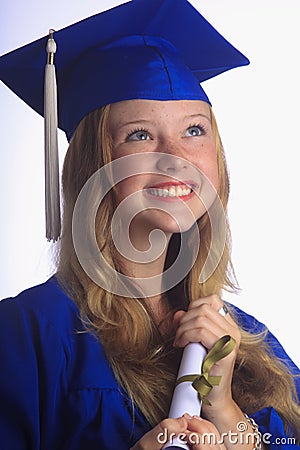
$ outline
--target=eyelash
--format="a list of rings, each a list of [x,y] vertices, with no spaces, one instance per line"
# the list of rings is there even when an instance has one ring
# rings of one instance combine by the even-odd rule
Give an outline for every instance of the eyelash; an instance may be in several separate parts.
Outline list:
[[[187,130],[191,128],[199,128],[202,134],[203,135],[207,134],[207,128],[205,126],[198,123],[194,123],[196,124],[191,124],[187,129]]]
[[[148,134],[149,136],[149,132],[146,128],[140,127],[141,128],[137,128],[133,129],[127,134],[126,139],[127,140],[136,133],[140,132],[144,132]]]
[[[127,140],[131,137],[136,133],[140,132],[144,132],[150,135],[149,131],[145,128],[144,127],[141,127],[133,129],[127,134],[126,139]],[[197,128],[199,128],[203,136],[207,134],[207,129],[205,126],[198,123],[196,123],[188,126],[186,130],[187,130],[194,127]]]

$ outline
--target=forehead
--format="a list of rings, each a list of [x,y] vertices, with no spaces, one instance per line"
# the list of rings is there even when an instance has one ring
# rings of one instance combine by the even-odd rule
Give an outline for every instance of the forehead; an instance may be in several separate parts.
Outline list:
[[[136,100],[131,100],[119,102],[112,104],[110,108],[110,119],[112,122],[123,119],[129,122],[132,120],[157,118],[162,117],[166,118],[170,116],[180,118],[197,115],[196,114],[208,116],[210,119],[210,107],[208,103],[198,100],[179,100],[165,101],[143,100],[138,99]]]

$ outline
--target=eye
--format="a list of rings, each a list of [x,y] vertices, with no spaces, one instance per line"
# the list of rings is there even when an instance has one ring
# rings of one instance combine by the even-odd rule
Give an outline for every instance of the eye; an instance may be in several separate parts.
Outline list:
[[[130,141],[140,141],[149,140],[150,138],[148,131],[144,129],[138,129],[140,130],[135,130],[130,132],[127,136],[127,140]]]
[[[203,126],[198,125],[194,125],[192,126],[191,126],[186,130],[185,135],[186,136],[196,137],[205,134],[205,128],[204,130]]]

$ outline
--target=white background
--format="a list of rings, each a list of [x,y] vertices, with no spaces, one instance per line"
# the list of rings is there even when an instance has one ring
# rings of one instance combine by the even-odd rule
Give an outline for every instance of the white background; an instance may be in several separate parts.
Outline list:
[[[205,83],[205,88],[213,104],[226,151],[231,175],[231,192],[230,211],[234,248],[233,254],[235,267],[242,291],[239,296],[224,297],[264,322],[279,339],[295,362],[300,366],[299,335],[299,256],[300,252],[299,179],[299,113],[300,97],[299,80],[300,0],[190,0],[219,31],[251,60],[251,66],[233,70]],[[44,236],[43,120],[13,94],[1,82],[0,91],[1,146],[0,159],[0,202],[1,206],[0,239],[0,298],[14,295],[24,289],[47,279],[53,270],[50,263],[50,247]],[[41,0],[13,0],[0,3],[0,53],[2,54],[47,34],[49,28],[58,29],[120,3],[112,0],[52,0],[48,2]],[[60,138],[61,160],[68,144],[62,132]]]

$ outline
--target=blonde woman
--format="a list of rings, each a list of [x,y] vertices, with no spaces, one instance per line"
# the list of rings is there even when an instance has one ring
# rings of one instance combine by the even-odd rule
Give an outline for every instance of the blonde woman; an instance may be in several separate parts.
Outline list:
[[[175,436],[182,436],[191,449],[242,449],[265,448],[272,444],[282,448],[298,448],[300,423],[299,392],[299,371],[273,335],[254,318],[221,300],[222,289],[236,289],[230,258],[230,235],[226,212],[229,186],[225,157],[210,103],[199,82],[230,68],[249,63],[247,59],[219,35],[187,1],[140,0],[121,6],[54,34],[64,58],[57,58],[59,125],[71,139],[62,175],[63,223],[57,272],[50,280],[0,304],[0,348],[3,367],[0,373],[0,433],[4,448],[29,449],[160,449]],[[182,352],[188,343],[200,342],[209,352],[223,336],[230,336],[235,345],[229,354],[212,365],[208,376],[221,376],[219,383],[203,396],[201,417],[187,414],[175,419],[167,418]],[[44,52],[44,39],[2,57],[0,64],[1,79],[41,113],[40,95],[41,59]],[[48,237],[58,239],[57,211],[53,206]],[[175,278],[168,275],[183,248],[185,252]],[[177,37],[179,24],[189,25],[188,36]],[[26,67],[21,85],[14,75],[18,66]],[[51,34],[48,64],[53,65],[53,38]],[[72,49],[80,36],[82,48]],[[99,266],[99,254],[107,262]],[[200,52],[199,39],[206,43]],[[93,238],[98,246],[94,252]]]

